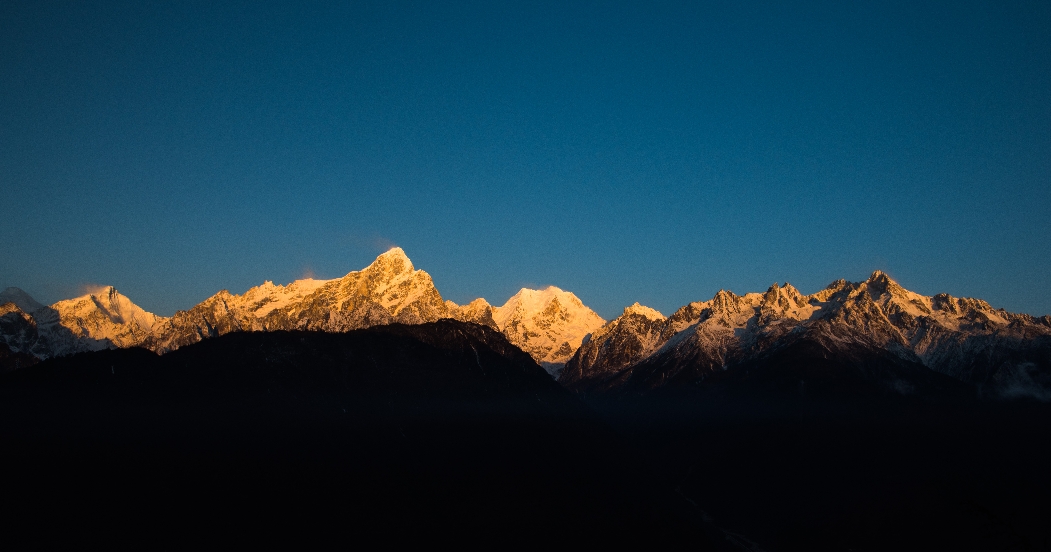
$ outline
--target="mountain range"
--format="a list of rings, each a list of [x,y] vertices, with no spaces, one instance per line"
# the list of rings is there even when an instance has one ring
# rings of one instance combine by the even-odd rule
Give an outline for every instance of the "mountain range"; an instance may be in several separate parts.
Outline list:
[[[742,381],[760,385],[819,385],[833,380],[838,385],[860,385],[905,395],[962,385],[983,395],[1002,397],[1028,396],[1051,401],[1051,317],[1009,313],[980,300],[939,294],[931,297],[909,292],[879,270],[863,282],[837,281],[809,296],[789,285],[772,285],[766,292],[738,295],[722,289],[711,300],[688,303],[669,316],[636,303],[608,323],[571,293],[552,286],[542,290],[523,289],[497,308],[480,298],[462,306],[442,298],[428,273],[415,268],[402,249],[393,247],[365,268],[334,280],[301,279],[283,286],[267,282],[238,295],[223,290],[188,310],[164,318],[145,311],[110,286],[45,307],[17,287],[0,292],[0,362],[9,370],[47,358],[110,348],[142,347],[163,354],[208,338],[236,332],[291,330],[340,332],[394,323],[419,324],[451,319],[482,325],[500,332],[566,386],[579,392],[622,390],[646,391]]]
[[[245,331],[303,330],[341,332],[394,323],[421,324],[447,318],[480,324],[497,330],[555,375],[578,348],[585,337],[606,323],[573,294],[552,286],[542,290],[523,289],[500,307],[494,307],[481,298],[462,306],[442,298],[427,271],[417,270],[401,248],[393,248],[377,257],[368,267],[334,280],[301,279],[282,286],[268,281],[237,296],[224,289],[188,310],[176,312],[172,317],[161,317],[145,311],[111,286],[45,307],[18,288],[8,288],[0,294],[0,344],[10,367],[52,357],[111,348],[141,347],[163,354],[210,337]]]
[[[636,302],[607,323],[572,294],[554,287],[522,290],[498,307],[480,298],[460,306],[441,297],[427,272],[416,269],[400,249],[392,249],[367,267],[333,280],[301,280],[282,286],[267,282],[238,295],[223,291],[170,318],[149,313],[109,286],[47,306],[14,287],[0,292],[0,469],[10,475],[0,513],[12,529],[4,540],[39,547],[42,541],[161,542],[180,548],[215,537],[240,544],[281,540],[438,542],[551,542],[712,550],[1034,549],[1047,542],[1047,432],[1051,422],[1051,318],[1008,313],[981,300],[912,293],[880,271],[861,282],[837,281],[809,296],[786,284],[742,296],[723,290],[708,300],[689,303],[668,316]]]
[[[878,270],[860,284],[839,280],[812,295],[803,295],[790,284],[772,286],[764,293],[735,294],[722,289],[711,300],[687,304],[668,317],[636,303],[589,337],[560,374],[561,383],[579,391],[600,391],[615,388],[649,389],[691,386],[699,383],[746,382],[762,385],[786,385],[835,381],[839,385],[871,385],[903,395],[961,383],[994,396],[1027,396],[1051,400],[1051,318],[1009,313],[978,299],[956,298],[943,293],[930,297],[908,291]]]

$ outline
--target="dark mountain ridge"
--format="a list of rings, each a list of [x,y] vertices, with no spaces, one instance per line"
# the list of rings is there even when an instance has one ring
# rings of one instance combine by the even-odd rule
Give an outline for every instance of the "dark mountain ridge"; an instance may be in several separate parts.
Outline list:
[[[34,546],[85,542],[185,548],[205,541],[236,545],[274,543],[353,545],[368,541],[411,544],[643,546],[735,550],[879,550],[917,546],[965,549],[1027,549],[1046,541],[1045,504],[1018,509],[1051,491],[1045,465],[1050,456],[1044,435],[1051,426],[1046,404],[1031,398],[984,403],[950,393],[961,382],[918,365],[900,364],[884,379],[912,377],[911,369],[934,378],[922,393],[885,392],[876,384],[885,361],[852,367],[856,376],[844,376],[846,358],[813,364],[813,352],[788,346],[751,365],[719,372],[703,385],[663,385],[638,394],[623,386],[597,394],[574,394],[551,379],[535,361],[488,326],[445,320],[419,325],[394,324],[340,333],[299,331],[237,332],[192,344],[161,356],[140,348],[105,350],[51,359],[0,377],[0,468],[7,475],[2,510],[6,542]]]
[[[185,547],[217,534],[230,544],[263,543],[284,537],[302,543],[334,538],[347,545],[381,538],[384,542],[541,543],[563,534],[574,543],[650,542],[707,547],[710,525],[691,519],[688,504],[670,490],[656,484],[639,459],[593,411],[551,379],[535,361],[489,327],[449,320],[417,325],[396,324],[342,333],[289,331],[232,333],[159,355],[141,348],[97,351],[53,359],[0,377],[0,436],[6,444],[1,466],[7,475],[3,510],[9,543],[61,543],[71,536],[91,541]],[[608,484],[626,473],[636,474],[625,483]],[[71,533],[45,531],[49,525]]]

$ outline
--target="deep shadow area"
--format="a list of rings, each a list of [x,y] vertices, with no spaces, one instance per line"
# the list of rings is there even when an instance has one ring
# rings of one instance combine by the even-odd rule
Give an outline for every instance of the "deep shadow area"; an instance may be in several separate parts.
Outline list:
[[[103,351],[56,359],[0,376],[0,425],[4,542],[23,547],[102,543],[154,548],[184,548],[215,543],[233,545],[334,543],[339,547],[367,543],[480,546],[643,546],[649,549],[738,550],[1048,550],[1051,509],[1051,407],[1034,401],[982,402],[948,390],[902,396],[878,386],[840,385],[836,369],[811,368],[805,386],[792,378],[758,378],[649,392],[575,396],[553,381],[531,358],[488,327],[451,321],[416,326],[392,325],[340,334],[285,332],[227,334],[160,356],[141,349]],[[813,375],[821,370],[834,374],[829,385]]]
[[[711,386],[700,390],[678,390],[652,394],[591,397],[588,401],[640,451],[647,453],[655,471],[665,475],[664,485],[676,489],[731,537],[764,550],[1051,550],[1051,409],[1047,404],[1031,401],[988,403],[879,395],[813,396],[752,388]]]
[[[159,356],[141,349],[104,351],[51,360],[4,376],[0,383],[0,438],[2,442],[4,542],[18,547],[112,542],[141,547],[187,547],[207,544],[335,543],[346,547],[375,541],[389,544],[546,545],[562,542],[590,545],[645,543],[663,548],[713,549],[712,526],[698,521],[680,496],[661,486],[642,461],[592,410],[549,378],[534,361],[486,326],[443,321],[419,326],[394,325],[342,334],[287,332],[230,334]]]

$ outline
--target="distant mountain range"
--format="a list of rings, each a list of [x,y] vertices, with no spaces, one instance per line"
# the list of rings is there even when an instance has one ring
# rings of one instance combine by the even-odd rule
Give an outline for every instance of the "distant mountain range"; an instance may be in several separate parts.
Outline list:
[[[163,354],[210,337],[243,331],[306,330],[340,332],[393,323],[418,324],[449,318],[484,325],[499,331],[554,375],[579,347],[584,337],[606,323],[573,294],[551,286],[543,290],[522,289],[501,307],[493,307],[482,298],[462,306],[443,299],[426,271],[415,269],[402,249],[394,248],[381,255],[368,267],[334,280],[303,279],[284,286],[266,282],[238,296],[223,290],[190,309],[167,318],[146,312],[114,288],[108,287],[45,307],[18,288],[9,288],[0,293],[0,348],[0,358],[8,358],[8,367],[25,365],[37,359],[111,348],[143,347]]]
[[[963,384],[994,396],[1027,396],[1051,400],[1051,318],[1009,313],[978,299],[956,298],[943,294],[928,297],[908,291],[878,270],[862,283],[839,280],[813,295],[801,295],[793,286],[773,284],[765,293],[751,293],[740,296],[723,289],[709,301],[689,303],[668,317],[636,304],[590,336],[560,374],[561,383],[579,391],[621,389],[645,390],[688,387],[703,383],[747,383],[763,386],[797,385],[804,393],[808,382],[820,386],[872,387],[905,395]]]
[[[813,295],[802,295],[789,284],[739,296],[724,290],[708,301],[687,304],[668,317],[636,302],[608,324],[573,294],[554,287],[539,290],[523,289],[498,308],[479,298],[463,306],[443,299],[426,271],[415,269],[401,248],[393,248],[365,268],[334,280],[299,280],[283,286],[267,282],[238,296],[223,290],[190,309],[167,318],[148,313],[111,287],[44,307],[16,287],[0,292],[0,367],[19,368],[50,357],[111,348],[142,347],[161,354],[222,334],[250,331],[301,330],[340,332],[394,323],[420,324],[448,318],[495,328],[569,388],[582,392],[644,391],[736,382],[784,387],[859,386],[905,395],[961,385],[989,397],[1029,396],[1051,401],[1051,318],[1009,313],[980,300],[938,295],[930,297],[907,291],[879,270],[862,283],[839,280]]]

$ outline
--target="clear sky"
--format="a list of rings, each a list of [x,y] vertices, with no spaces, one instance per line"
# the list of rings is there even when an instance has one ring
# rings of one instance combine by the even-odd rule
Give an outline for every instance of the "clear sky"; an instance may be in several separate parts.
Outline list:
[[[5,0],[0,10],[0,287],[19,286],[46,303],[81,294],[87,284],[113,285],[148,310],[167,316],[225,288],[237,294],[268,279],[281,284],[308,275],[330,279],[361,268],[394,243],[431,274],[444,297],[462,303],[480,295],[499,305],[519,288],[555,285],[573,292],[608,319],[636,300],[668,314],[686,302],[708,299],[722,287],[742,294],[787,280],[808,294],[839,278],[858,281],[881,268],[912,291],[981,297],[1010,311],[1051,314],[1051,2],[612,2],[345,2],[318,6],[256,2],[54,2]]]

